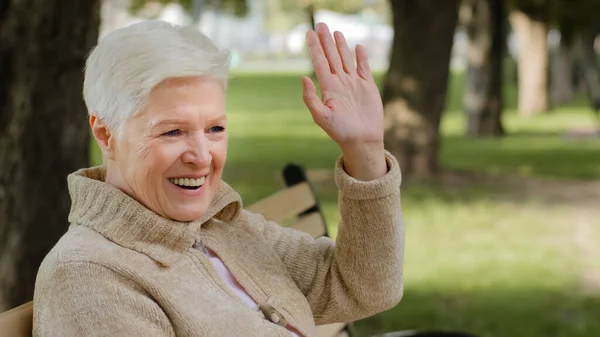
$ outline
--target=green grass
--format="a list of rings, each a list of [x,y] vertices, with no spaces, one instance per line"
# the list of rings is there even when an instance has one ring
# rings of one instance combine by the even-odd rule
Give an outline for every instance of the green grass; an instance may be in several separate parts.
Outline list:
[[[582,266],[573,243],[566,207],[547,205],[540,201],[514,198],[500,186],[492,188],[474,183],[455,186],[405,182],[402,188],[406,230],[405,298],[396,308],[356,323],[355,327],[360,336],[402,329],[454,329],[470,331],[487,337],[600,336],[600,296],[583,296],[579,289],[579,276]],[[340,151],[313,122],[302,102],[300,75],[281,74],[277,75],[234,75],[229,88],[228,101],[230,148],[224,178],[242,195],[245,204],[249,204],[283,187],[278,172],[288,162],[297,162],[308,168],[331,168]],[[489,173],[577,180],[600,179],[600,140],[566,140],[559,134],[570,126],[591,125],[595,120],[579,98],[577,106],[554,109],[551,113],[532,119],[520,119],[514,111],[516,90],[510,86],[506,91],[507,109],[504,122],[510,134],[506,138],[480,140],[463,137],[464,121],[460,110],[461,76],[452,77],[447,111],[442,124],[443,137],[440,158],[443,167]],[[338,220],[335,185],[327,183],[316,187],[330,227],[335,236]]]
[[[566,139],[561,133],[572,127],[592,127],[600,122],[590,109],[584,95],[577,96],[572,105],[565,107],[556,107],[541,117],[528,119],[519,116],[516,112],[517,91],[515,86],[506,86],[504,90],[506,111],[503,116],[503,123],[510,135],[500,139],[485,139],[475,140],[464,136],[465,124],[461,109],[462,85],[463,77],[455,74],[451,79],[447,104],[448,108],[442,122],[443,139],[441,149],[440,160],[443,167],[455,169],[462,169],[495,174],[514,174],[525,176],[549,177],[571,179],[581,179],[600,178],[600,157],[598,153],[600,141]]]

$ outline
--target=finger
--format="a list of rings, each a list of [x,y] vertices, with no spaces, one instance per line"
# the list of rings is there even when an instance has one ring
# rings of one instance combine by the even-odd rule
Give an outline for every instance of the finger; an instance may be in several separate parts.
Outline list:
[[[306,35],[306,42],[308,49],[310,58],[318,81],[322,85],[327,81],[327,77],[331,75],[330,67],[316,32],[312,30],[309,30]]]
[[[323,104],[321,100],[317,95],[316,88],[314,84],[310,78],[306,76],[302,76],[303,92],[303,98],[304,102],[311,113],[315,121],[321,120],[322,116],[327,112],[328,108]]]
[[[360,77],[366,80],[371,80],[373,79],[368,60],[368,57],[365,48],[361,45],[357,45],[356,48],[357,68],[357,72]]]
[[[353,74],[356,72],[356,68],[354,59],[345,39],[344,35],[339,31],[334,32],[334,37],[339,54],[341,58],[344,71],[349,74]]]
[[[318,23],[316,26],[317,32],[319,36],[320,42],[322,46],[329,64],[331,73],[336,74],[342,73],[343,69],[341,59],[330,31],[326,24],[322,23]]]

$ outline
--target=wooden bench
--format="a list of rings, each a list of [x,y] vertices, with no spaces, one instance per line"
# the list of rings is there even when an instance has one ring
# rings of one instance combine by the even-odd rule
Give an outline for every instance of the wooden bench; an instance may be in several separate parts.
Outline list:
[[[0,314],[0,337],[28,337],[32,336],[33,302],[29,302],[27,303]]]
[[[315,238],[328,235],[325,221],[312,187],[308,181],[304,170],[299,165],[289,164],[283,170],[283,176],[287,187],[267,197],[248,207],[250,211],[262,214],[269,220],[279,223],[286,221],[291,221],[294,228],[307,232]],[[31,301],[25,304],[0,314],[0,337],[31,337],[32,331],[33,305]],[[351,324],[340,324],[317,326],[317,337],[351,337]]]

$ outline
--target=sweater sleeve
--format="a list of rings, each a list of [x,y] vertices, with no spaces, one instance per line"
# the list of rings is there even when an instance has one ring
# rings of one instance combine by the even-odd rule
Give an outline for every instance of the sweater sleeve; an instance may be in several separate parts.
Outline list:
[[[158,305],[138,286],[123,276],[108,268],[90,262],[60,262],[42,283],[44,285],[34,297],[33,337],[88,336],[155,336],[159,337],[176,336],[168,318]]]
[[[403,292],[404,227],[400,203],[401,174],[398,162],[390,153],[386,152],[388,171],[386,175],[378,179],[365,182],[354,179],[344,171],[341,156],[336,163],[335,172],[335,180],[339,190],[338,199],[341,218],[336,243],[326,237],[314,239],[307,234],[296,230],[282,227],[272,222],[262,220],[264,236],[273,245],[295,282],[307,298],[317,324],[352,321],[367,317],[395,306],[401,299]]]

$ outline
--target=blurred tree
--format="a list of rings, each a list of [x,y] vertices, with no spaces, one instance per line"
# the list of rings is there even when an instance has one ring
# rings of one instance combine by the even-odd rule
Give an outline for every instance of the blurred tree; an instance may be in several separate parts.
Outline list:
[[[561,21],[559,21],[559,28],[561,32],[571,30],[579,40],[581,57],[580,76],[583,80],[592,106],[596,111],[600,111],[600,69],[598,66],[597,54],[594,47],[596,38],[600,32],[600,24],[598,20],[598,13],[600,13],[600,1],[578,0],[559,0],[559,10]]]
[[[32,299],[35,278],[41,261],[67,228],[70,203],[66,180],[68,174],[88,164],[89,131],[86,110],[82,97],[82,71],[87,53],[98,39],[100,0],[47,0],[43,1],[25,0],[4,0],[0,6],[0,312]]]
[[[504,0],[464,0],[461,5],[460,16],[462,24],[466,30],[468,36],[467,57],[468,65],[463,103],[467,121],[467,136],[500,136],[504,134],[501,118],[503,108],[502,99],[502,66],[504,61],[506,36],[504,27],[506,17]]]
[[[594,48],[595,40],[599,31],[591,27],[581,33],[581,71],[587,93],[592,107],[596,112],[600,112],[600,76],[598,64],[598,57]]]
[[[600,2],[583,0],[556,0],[556,10],[553,16],[553,24],[560,32],[560,40],[558,48],[554,50],[551,61],[551,76],[550,80],[551,86],[551,102],[556,105],[562,104],[570,101],[573,96],[575,79],[581,79],[583,85],[593,90],[588,90],[592,102],[597,101],[600,94],[596,88],[596,79],[598,75],[598,68],[590,57],[596,54],[593,50],[594,38],[598,33],[597,14],[600,10]],[[576,69],[586,72],[574,73]]]
[[[560,41],[558,49],[554,52],[551,73],[551,95],[553,104],[561,104],[569,101],[573,95],[574,78],[581,81],[589,96],[591,104],[595,110],[600,110],[600,77],[594,45],[595,39],[600,31],[597,17],[600,12],[600,2],[584,0],[556,0],[553,24],[560,32]]]
[[[562,30],[561,28],[559,44],[551,53],[550,64],[550,101],[554,107],[568,102],[573,98],[574,92],[573,84],[574,80],[574,75],[573,73],[574,67],[576,43],[574,34],[568,29]]]
[[[385,113],[385,140],[386,148],[397,157],[402,166],[404,172],[418,178],[430,178],[438,172],[439,127],[442,113],[445,105],[449,72],[449,64],[455,28],[458,16],[458,0],[390,0],[393,17],[394,36],[389,68],[383,85],[383,97]]]
[[[554,18],[554,24],[560,32],[560,38],[559,43],[556,49],[552,51],[550,63],[550,102],[555,106],[568,102],[572,99],[574,92],[573,84],[574,80],[574,63],[576,55],[576,44],[577,46],[576,32],[578,24],[577,19],[577,11],[581,10],[581,6],[571,6],[575,3],[581,3],[577,0],[570,0],[567,5],[567,1],[559,0],[557,3],[558,6]]]
[[[548,107],[548,97],[547,93],[548,81],[547,71],[548,65],[548,54],[547,41],[548,27],[551,19],[553,0],[510,0],[511,7],[510,14],[510,21],[513,29],[516,34],[518,42],[518,107],[519,113],[525,116],[532,116],[546,111]]]

